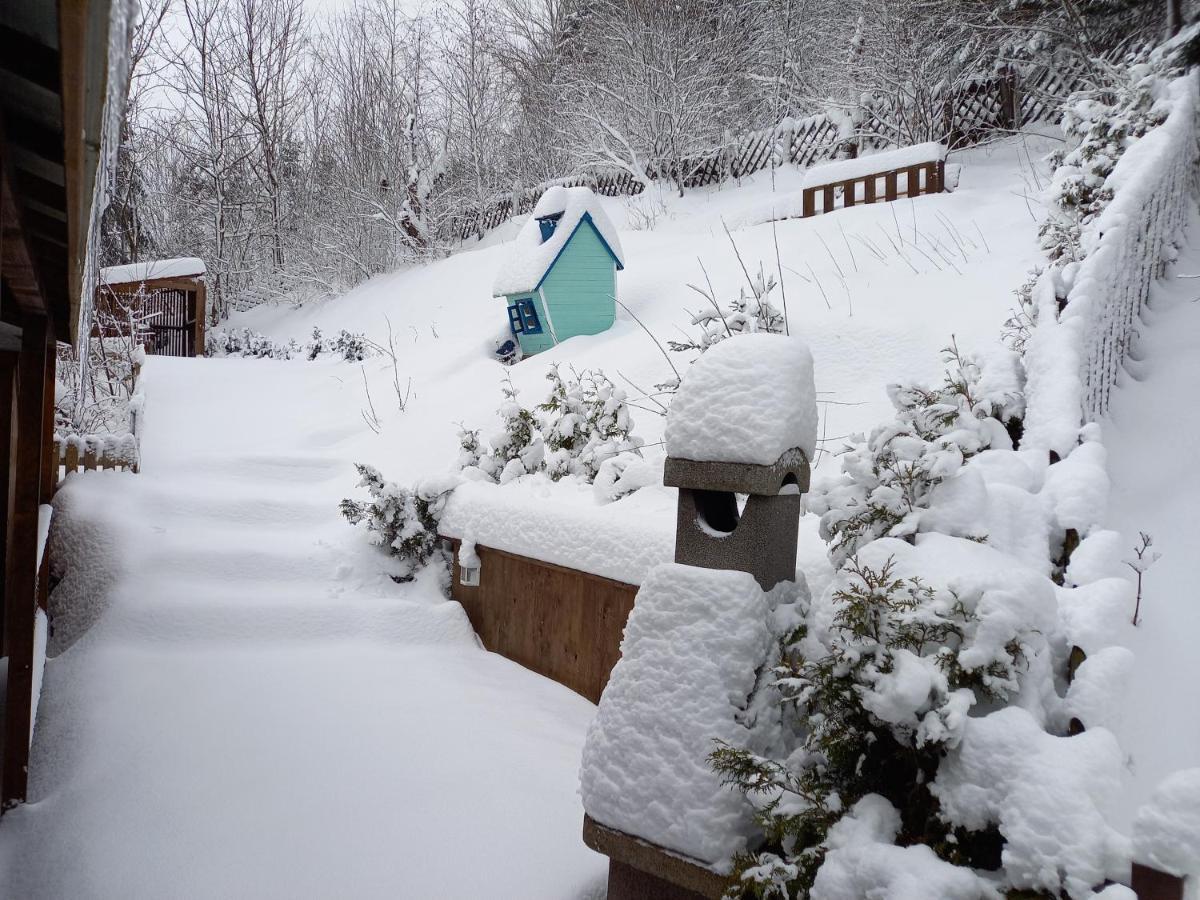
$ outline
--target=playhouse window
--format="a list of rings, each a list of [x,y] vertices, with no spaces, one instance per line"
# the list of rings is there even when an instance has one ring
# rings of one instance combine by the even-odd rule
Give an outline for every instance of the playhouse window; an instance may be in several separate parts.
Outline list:
[[[553,234],[559,221],[562,216],[561,212],[538,218],[538,220],[542,242],[548,240]]]
[[[508,316],[510,320],[510,328],[512,333],[516,335],[522,332],[523,330],[520,314],[519,306],[516,304],[507,307]]]
[[[534,303],[533,299],[524,299],[518,301],[515,307],[520,317],[521,327],[521,331],[527,334],[538,334],[542,333],[542,328]]]

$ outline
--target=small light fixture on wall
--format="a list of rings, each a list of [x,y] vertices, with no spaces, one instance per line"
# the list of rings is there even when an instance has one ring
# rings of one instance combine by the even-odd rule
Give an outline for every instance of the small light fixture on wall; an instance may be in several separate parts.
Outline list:
[[[463,538],[458,551],[458,578],[460,585],[475,587],[480,586],[481,566],[481,560],[477,554],[474,540],[468,535]]]

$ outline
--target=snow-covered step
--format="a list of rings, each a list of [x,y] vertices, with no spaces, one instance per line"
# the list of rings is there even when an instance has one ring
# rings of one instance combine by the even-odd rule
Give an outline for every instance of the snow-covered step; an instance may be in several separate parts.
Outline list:
[[[290,482],[309,485],[335,479],[344,480],[355,477],[353,469],[342,460],[326,456],[291,454],[249,454],[193,457],[185,456],[161,461],[151,457],[143,459],[143,471],[148,475],[181,480],[186,484],[190,480],[210,481],[215,477],[217,481]]]
[[[107,612],[99,629],[110,638],[157,642],[253,642],[266,645],[296,641],[321,642],[352,640],[399,645],[449,645],[476,646],[476,638],[462,607],[455,603],[431,604],[394,600],[363,603],[339,598],[297,598],[295,603],[254,604],[249,598],[219,596],[164,602],[156,595],[137,600],[122,600]]]

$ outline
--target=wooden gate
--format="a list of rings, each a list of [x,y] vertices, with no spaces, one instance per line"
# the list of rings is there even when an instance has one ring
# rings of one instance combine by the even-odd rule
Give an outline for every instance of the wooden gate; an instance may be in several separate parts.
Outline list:
[[[141,315],[145,335],[144,344],[147,354],[186,357],[195,356],[195,326],[196,292],[177,289],[158,289],[147,292],[142,306]]]

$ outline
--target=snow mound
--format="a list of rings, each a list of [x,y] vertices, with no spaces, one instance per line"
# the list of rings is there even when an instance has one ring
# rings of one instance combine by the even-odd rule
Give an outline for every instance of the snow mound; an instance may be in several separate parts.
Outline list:
[[[544,193],[507,251],[498,271],[493,286],[493,296],[499,296],[536,290],[552,264],[586,216],[616,259],[618,269],[624,268],[624,257],[616,229],[605,213],[597,196],[588,188],[553,186]],[[543,240],[539,219],[556,215],[560,217],[551,235]]]
[[[931,789],[941,802],[943,815],[950,822],[976,832],[995,822],[1008,842],[1003,852],[1004,869],[1014,887],[1056,893],[1063,890],[1072,898],[1090,897],[1094,886],[1121,874],[1127,860],[1125,840],[1111,827],[1106,806],[1119,787],[1125,760],[1112,733],[1100,727],[1069,738],[1047,734],[1029,712],[1017,707],[1008,707],[983,717],[969,720],[959,747],[946,758]]]
[[[798,446],[811,461],[815,451],[818,425],[812,356],[807,345],[799,338],[758,332],[721,341],[699,357],[687,371],[669,409],[666,427],[666,444],[668,457],[701,461],[771,465],[785,452]]]
[[[723,784],[706,762],[718,739],[742,748],[751,734],[738,720],[772,645],[769,599],[749,573],[667,564],[653,569],[642,584],[626,628],[621,657],[603,695],[583,751],[581,781],[585,810],[597,821],[716,866],[723,865],[755,834],[751,806],[743,796]]]
[[[197,276],[206,274],[206,266],[203,260],[193,257],[149,261],[119,266],[106,267],[100,270],[100,278],[103,283],[112,285],[134,283],[155,279]]]
[[[971,871],[942,861],[926,846],[897,847],[892,845],[901,827],[901,815],[885,797],[870,793],[859,800],[847,814],[830,828],[825,843],[829,850],[811,892],[812,900],[858,900],[877,897],[889,900],[979,900],[986,895],[981,882]]]
[[[461,539],[470,536],[477,544],[563,566],[630,584],[639,584],[652,567],[674,558],[675,501],[673,491],[643,489],[615,502],[597,505],[591,486],[566,480],[555,483],[538,475],[499,485],[482,481],[463,482],[448,498],[438,529],[443,536]]]
[[[1178,876],[1200,876],[1200,767],[1177,772],[1163,780],[1153,793],[1149,802],[1139,809],[1134,822],[1133,835],[1135,858],[1147,865]]]

